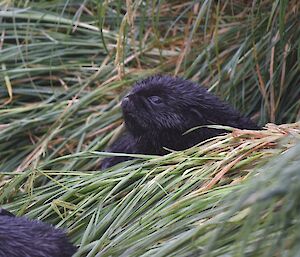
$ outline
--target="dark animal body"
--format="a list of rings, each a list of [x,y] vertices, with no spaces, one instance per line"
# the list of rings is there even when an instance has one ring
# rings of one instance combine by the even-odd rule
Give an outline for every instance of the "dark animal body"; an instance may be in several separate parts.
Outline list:
[[[30,220],[24,217],[16,217],[6,210],[0,209],[0,257],[71,257],[76,251],[76,247],[69,242],[65,233],[61,230],[40,221]]]
[[[174,150],[181,150],[186,149],[200,142],[225,132],[224,130],[208,128],[206,127],[199,128],[189,133],[184,133],[194,127],[209,125],[220,125],[229,126],[242,129],[260,129],[250,119],[242,115],[228,104],[222,101],[204,88],[193,82],[176,77],[156,75],[136,83],[131,91],[122,101],[122,109],[126,130],[125,134],[118,139],[107,151],[123,153],[134,153],[164,155],[169,152],[163,147]],[[100,168],[106,168],[129,159],[128,157],[111,157],[103,160]]]

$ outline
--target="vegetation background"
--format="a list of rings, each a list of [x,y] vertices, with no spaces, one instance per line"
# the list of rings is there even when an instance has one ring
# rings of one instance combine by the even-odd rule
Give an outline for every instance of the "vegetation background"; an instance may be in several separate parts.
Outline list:
[[[40,219],[67,229],[71,240],[80,247],[76,256],[206,256],[295,256],[300,254],[299,238],[300,234],[299,207],[300,185],[300,130],[298,121],[300,116],[300,2],[296,0],[256,1],[231,0],[217,1],[144,1],[140,0],[114,1],[87,0],[81,1],[10,1],[0,1],[0,84],[0,204],[16,214]],[[190,79],[204,86],[262,125],[270,122],[283,125],[268,125],[266,130],[254,132],[238,130],[182,152],[173,152],[163,157],[139,156],[140,160],[123,163],[103,172],[98,170],[100,159],[109,154],[101,152],[122,123],[119,101],[136,80],[156,73],[166,73]]]

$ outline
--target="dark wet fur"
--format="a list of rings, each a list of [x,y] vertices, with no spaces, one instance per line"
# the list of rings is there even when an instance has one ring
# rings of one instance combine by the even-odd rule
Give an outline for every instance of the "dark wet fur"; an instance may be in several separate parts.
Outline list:
[[[0,209],[0,257],[71,257],[76,251],[76,247],[71,244],[68,240],[65,233],[61,230],[40,221],[30,220],[24,217],[16,217],[12,214],[4,209]]]
[[[8,211],[2,208],[0,208],[0,216],[8,216],[15,217],[15,215]]]
[[[223,125],[243,129],[248,129],[255,130],[260,128],[248,118],[242,115],[228,104],[222,101],[217,97],[209,92],[204,88],[190,81],[175,77],[155,75],[144,80],[137,82],[130,93],[122,100],[122,109],[126,130],[125,134],[114,143],[107,151],[114,152],[151,154],[163,155],[168,152],[162,148],[164,147],[175,150],[181,150],[186,149],[200,142],[224,132],[224,130],[205,128],[201,128],[189,133],[183,135],[186,131],[197,126],[208,125]],[[129,159],[126,157],[111,157],[103,160],[101,167],[103,169]]]

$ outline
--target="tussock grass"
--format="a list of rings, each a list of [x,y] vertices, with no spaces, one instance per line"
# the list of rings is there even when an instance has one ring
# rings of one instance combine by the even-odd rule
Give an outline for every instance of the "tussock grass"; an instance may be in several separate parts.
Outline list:
[[[231,134],[221,136],[182,152],[174,152],[164,156],[156,157],[146,156],[148,160],[138,160],[122,163],[110,169],[100,172],[45,169],[45,165],[24,172],[6,173],[0,193],[0,202],[5,203],[4,207],[20,215],[25,214],[32,218],[38,218],[59,226],[68,227],[72,240],[80,246],[77,256],[140,256],[144,255],[159,256],[186,256],[192,253],[201,253],[216,256],[226,253],[244,251],[249,244],[253,255],[266,251],[263,247],[271,251],[278,240],[285,245],[287,238],[278,238],[279,234],[298,226],[300,220],[296,219],[290,224],[285,224],[285,212],[289,212],[297,202],[299,187],[299,150],[300,124],[282,125],[281,126],[269,125],[267,130],[257,131],[234,130]],[[104,153],[88,151],[52,160],[53,168],[60,163],[73,162],[74,158],[94,158]],[[245,242],[239,242],[241,235],[245,235]],[[261,223],[257,224],[257,219],[262,219]],[[282,220],[276,219],[282,216]]]
[[[299,48],[300,42],[299,1],[293,0],[248,2],[244,1],[109,1],[56,1],[2,1],[0,5],[0,203],[14,213],[40,219],[69,230],[71,240],[80,247],[77,256],[190,256],[195,255],[222,256],[274,256],[278,254],[294,257],[299,251],[297,244],[299,236],[299,121],[299,95]],[[237,130],[181,152],[174,152],[162,157],[137,155],[138,159],[118,165],[105,171],[98,171],[100,159],[108,155],[102,151],[121,125],[120,99],[138,79],[157,73],[166,73],[181,76],[200,83],[233,105],[242,112],[253,117],[260,125],[270,122],[284,125],[269,124],[264,131],[245,131]]]

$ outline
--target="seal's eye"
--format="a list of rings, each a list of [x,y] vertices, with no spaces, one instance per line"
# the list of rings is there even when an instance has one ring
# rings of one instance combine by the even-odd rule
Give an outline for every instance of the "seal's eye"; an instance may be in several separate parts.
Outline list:
[[[157,104],[161,104],[162,103],[162,99],[158,96],[154,96],[156,95],[152,96],[149,96],[148,98],[150,102],[157,105]]]

